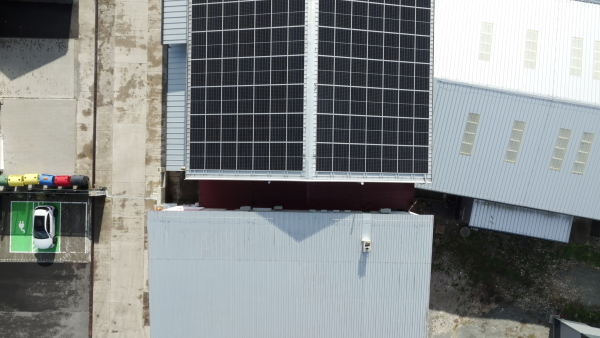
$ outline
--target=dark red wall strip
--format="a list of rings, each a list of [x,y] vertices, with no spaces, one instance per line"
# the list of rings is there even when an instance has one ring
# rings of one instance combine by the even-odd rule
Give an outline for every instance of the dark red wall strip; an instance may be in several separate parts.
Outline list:
[[[410,206],[414,199],[415,192],[413,184],[393,183],[361,183],[317,182],[286,182],[274,181],[270,183],[263,181],[238,181],[200,180],[199,185],[199,202],[202,207],[213,208],[237,209],[241,206],[264,207],[272,207],[279,205],[288,210],[307,210],[312,209],[370,211],[388,208],[395,210],[407,210]]]

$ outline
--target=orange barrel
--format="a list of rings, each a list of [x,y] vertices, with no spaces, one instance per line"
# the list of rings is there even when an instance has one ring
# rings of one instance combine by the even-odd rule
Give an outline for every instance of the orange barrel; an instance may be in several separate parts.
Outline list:
[[[42,174],[39,178],[39,183],[40,185],[49,186],[53,186],[54,184],[54,175],[44,174]]]
[[[63,175],[59,176],[55,176],[54,181],[54,185],[58,187],[67,187],[71,186],[71,176]]]
[[[22,177],[24,177],[23,181],[24,185],[38,185],[39,183],[39,174],[26,174]]]
[[[8,185],[11,186],[22,186],[24,185],[23,180],[23,176],[21,175],[9,175],[8,178]]]

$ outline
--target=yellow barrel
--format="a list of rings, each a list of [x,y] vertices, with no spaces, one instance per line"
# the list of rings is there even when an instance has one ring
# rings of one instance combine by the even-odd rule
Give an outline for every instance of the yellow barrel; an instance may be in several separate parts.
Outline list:
[[[23,184],[26,185],[38,185],[39,183],[39,174],[25,174],[23,177]]]
[[[23,180],[23,176],[21,175],[9,175],[8,178],[8,185],[11,186],[22,186],[24,185]]]

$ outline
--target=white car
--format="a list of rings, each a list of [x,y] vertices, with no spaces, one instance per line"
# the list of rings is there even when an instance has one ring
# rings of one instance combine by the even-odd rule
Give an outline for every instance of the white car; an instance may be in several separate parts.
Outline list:
[[[33,222],[33,239],[35,246],[39,249],[48,249],[54,247],[57,241],[55,234],[55,218],[57,211],[54,206],[46,205],[42,205],[35,208]]]

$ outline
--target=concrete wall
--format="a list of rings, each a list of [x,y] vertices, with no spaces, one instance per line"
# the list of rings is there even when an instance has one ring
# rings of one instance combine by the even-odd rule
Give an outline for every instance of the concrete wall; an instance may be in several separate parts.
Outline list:
[[[3,101],[0,114],[0,132],[4,137],[4,148],[5,174],[45,173],[59,175],[73,175],[75,171],[76,145],[76,128],[75,124],[76,110],[76,100],[30,100],[8,99]]]

